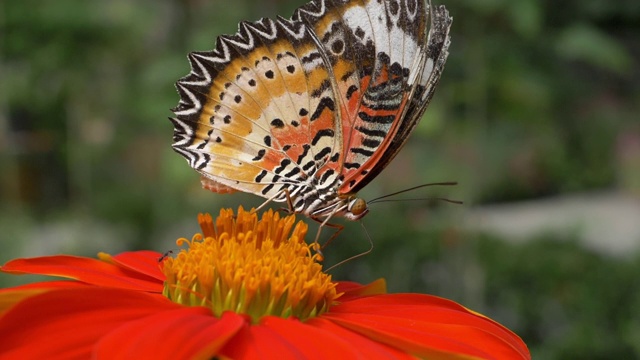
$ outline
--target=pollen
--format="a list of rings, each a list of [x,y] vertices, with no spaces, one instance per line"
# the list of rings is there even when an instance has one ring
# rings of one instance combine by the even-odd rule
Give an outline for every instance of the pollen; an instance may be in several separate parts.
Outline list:
[[[241,206],[236,217],[232,210],[222,209],[215,223],[209,214],[199,215],[198,220],[203,234],[196,234],[191,240],[177,239],[177,245],[183,248],[174,256],[164,259],[161,266],[166,277],[163,294],[172,301],[189,306],[207,306],[217,317],[227,310],[247,315],[256,323],[262,316],[296,317],[303,320],[325,313],[339,296],[330,276],[322,271],[321,257],[315,250],[316,244],[307,244],[304,239],[309,226],[300,220],[296,225],[294,215],[281,218],[279,214],[270,210],[264,213],[259,221],[255,211],[244,211]]]

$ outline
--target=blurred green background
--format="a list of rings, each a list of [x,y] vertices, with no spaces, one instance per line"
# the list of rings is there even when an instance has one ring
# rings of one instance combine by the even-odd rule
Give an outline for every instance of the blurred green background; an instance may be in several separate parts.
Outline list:
[[[466,202],[463,206],[428,200],[375,204],[363,221],[375,245],[372,253],[334,269],[336,278],[367,282],[385,276],[392,292],[423,292],[448,297],[499,321],[521,335],[537,359],[583,359],[640,358],[640,69],[640,2],[633,0],[610,1],[452,0],[445,3],[454,18],[450,58],[432,104],[401,155],[360,195],[368,199],[427,182],[458,181],[459,186],[421,189],[400,198],[426,199],[442,196]],[[262,198],[246,194],[218,195],[201,190],[197,174],[170,147],[173,128],[167,118],[179,100],[172,83],[188,72],[187,52],[213,49],[216,35],[235,32],[239,21],[290,14],[303,1],[283,0],[197,0],[33,1],[1,1],[0,7],[0,264],[15,257],[63,253],[93,256],[99,251],[112,252],[150,248],[162,252],[175,248],[174,240],[197,232],[197,212],[217,212],[220,207],[257,206]],[[358,223],[350,223],[326,253],[331,264],[368,249],[367,237]],[[2,275],[0,284],[6,287],[22,279]]]

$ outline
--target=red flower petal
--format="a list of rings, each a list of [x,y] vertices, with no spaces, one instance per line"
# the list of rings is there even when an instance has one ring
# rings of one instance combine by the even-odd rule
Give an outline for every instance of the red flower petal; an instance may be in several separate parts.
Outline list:
[[[283,338],[271,329],[260,325],[256,326],[245,324],[232,340],[219,352],[226,358],[249,360],[252,359],[264,359],[273,354],[278,354],[278,360],[299,359],[305,358],[297,345],[290,342]]]
[[[219,319],[212,316],[209,309],[202,307],[184,307],[173,310],[166,311],[130,322],[110,333],[100,340],[93,355],[98,358],[115,359],[142,359],[146,358],[159,359],[165,358],[182,359],[192,359],[196,358],[209,359],[213,358],[226,343],[242,326],[246,322],[243,317],[234,313],[227,312]]]
[[[222,349],[222,354],[235,359],[263,359],[277,354],[279,359],[350,359],[358,357],[358,349],[348,342],[332,333],[323,329],[308,325],[292,318],[286,319],[272,316],[263,317],[260,324],[252,326],[240,333]]]
[[[395,306],[400,309],[405,306],[417,305],[422,306],[426,305],[441,308],[446,308],[468,312],[469,310],[457,303],[447,299],[431,295],[402,293],[396,294],[383,294],[370,297],[355,299],[340,305],[340,311],[351,312],[361,312],[368,313],[371,311],[383,311],[390,306]]]
[[[318,318],[313,318],[305,323],[332,333],[347,341],[360,352],[360,356],[365,359],[415,359],[415,357],[397,349],[375,341],[365,337],[355,332],[346,329],[320,317]]]
[[[41,282],[17,286],[9,288],[0,289],[0,315],[1,315],[12,306],[29,297],[43,293],[52,290],[61,288],[82,287],[90,286],[83,283],[72,281],[50,281],[48,282]]]
[[[139,319],[163,311],[170,310],[180,307],[161,296],[128,290],[88,287],[85,288],[60,289],[31,297],[14,306],[0,318],[0,338],[3,344],[0,348],[0,358],[20,358],[25,359],[50,358],[54,353],[59,359],[88,358],[93,347],[102,336],[129,321]]]
[[[47,281],[32,283],[1,289],[0,290],[0,298],[6,293],[12,293],[18,291],[39,289],[50,290],[62,288],[83,287],[90,286],[84,283],[74,281],[64,280],[59,280],[57,281]]]
[[[165,275],[161,272],[160,261],[163,255],[154,251],[143,250],[143,251],[124,252],[110,257],[112,261],[120,266],[148,276],[161,282],[165,281]]]
[[[360,297],[376,295],[386,294],[386,283],[385,279],[381,278],[371,283],[364,285],[355,282],[341,281],[337,283],[336,289],[337,293],[345,293],[337,301],[343,301],[348,300],[355,297]]]
[[[442,356],[447,353],[460,353],[489,359],[508,358],[516,358],[529,359],[529,354],[525,345],[517,336],[500,325],[482,316],[478,315],[451,301],[433,296],[413,294],[395,294],[364,298],[342,303],[332,308],[330,312],[322,315],[336,323],[358,332],[378,341],[392,345],[419,356],[425,357]]]
[[[522,354],[529,354],[526,346],[521,339],[504,326],[482,315],[472,311],[450,300],[434,296],[418,294],[392,294],[388,295],[353,300],[332,308],[332,313],[339,313],[388,315],[393,317],[437,323],[462,325],[481,328],[509,343],[515,349]]]
[[[161,292],[163,287],[162,282],[156,279],[152,279],[145,275],[99,260],[89,258],[61,255],[56,256],[49,256],[25,259],[18,259],[7,262],[1,269],[4,272],[18,274],[37,274],[70,278],[87,283],[102,286],[153,292]]]

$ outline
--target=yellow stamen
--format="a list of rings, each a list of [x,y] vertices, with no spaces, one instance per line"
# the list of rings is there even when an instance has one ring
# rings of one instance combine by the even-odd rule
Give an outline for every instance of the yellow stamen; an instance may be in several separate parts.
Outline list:
[[[210,214],[199,215],[198,219],[203,234],[196,234],[191,241],[183,238],[177,240],[178,246],[187,245],[188,249],[183,249],[174,257],[167,257],[162,265],[166,279],[163,294],[173,301],[185,305],[210,307],[217,317],[227,310],[249,315],[255,323],[264,315],[274,315],[284,317],[294,316],[302,320],[316,316],[328,310],[338,296],[330,275],[323,273],[319,255],[314,251],[316,244],[307,244],[303,241],[309,226],[300,220],[294,227],[295,219],[293,215],[281,219],[279,214],[270,210],[262,215],[260,222],[254,211],[246,212],[240,207],[236,218],[231,210],[221,210],[214,227]]]

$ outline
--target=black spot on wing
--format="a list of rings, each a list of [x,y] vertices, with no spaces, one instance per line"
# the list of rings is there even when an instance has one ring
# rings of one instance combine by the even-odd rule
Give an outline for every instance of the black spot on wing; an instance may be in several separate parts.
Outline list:
[[[334,170],[326,170],[328,171],[324,172],[319,181],[321,183],[327,182],[325,181],[336,172],[332,171]]]
[[[384,138],[386,135],[388,133],[382,130],[370,129],[360,126],[358,126],[354,129],[369,137],[380,137]]]
[[[321,160],[323,158],[331,152],[331,148],[330,147],[326,147],[324,148],[314,156],[314,159],[317,161]]]
[[[296,167],[291,170],[291,171],[284,175],[285,178],[290,178],[294,175],[298,174],[301,170],[299,167]]]
[[[312,168],[315,164],[315,161],[309,161],[308,163],[304,165],[302,169],[306,172],[307,171]]]
[[[321,58],[321,57],[320,53],[316,52],[313,52],[308,55],[301,58],[301,62],[304,64],[307,64],[312,62],[316,60],[317,59]]]
[[[206,153],[204,155],[203,153],[204,160],[197,168],[197,170],[201,170],[206,167],[209,162],[211,159],[210,155]]]
[[[265,176],[267,175],[267,171],[266,170],[262,170],[255,179],[256,182],[260,183]]]
[[[266,150],[264,149],[260,149],[256,157],[251,160],[254,161],[258,161],[262,159],[265,155],[266,154]]]
[[[350,99],[354,92],[355,93],[358,89],[359,88],[355,85],[351,85],[347,90],[346,94],[346,98],[349,99]]]
[[[335,109],[335,104],[333,100],[329,97],[325,97],[320,100],[315,112],[311,115],[310,121],[313,121],[319,118],[325,108],[327,108],[332,111],[336,110]]]
[[[400,6],[397,1],[392,0],[392,1],[389,2],[388,9],[389,9],[391,14],[395,16],[398,14],[400,7]]]
[[[312,140],[311,144],[314,146],[320,141],[322,137],[329,137],[333,138],[334,136],[334,130],[332,129],[323,129],[318,131]]]
[[[365,112],[359,112],[358,115],[363,121],[371,123],[382,124],[389,124],[393,122],[395,118],[395,115],[377,116],[372,116],[368,114]]]
[[[341,54],[344,49],[344,42],[340,40],[335,40],[331,46],[331,49],[334,54]]]
[[[345,82],[343,81],[345,81],[350,77],[353,75],[354,71],[350,70],[350,71],[345,72],[343,76],[342,74],[341,81]]]
[[[363,140],[362,144],[366,147],[372,148],[376,148],[380,145],[380,141],[378,140],[366,138],[366,139]]]
[[[307,155],[311,147],[309,144],[305,144],[304,146],[303,144],[303,151],[298,157],[296,161],[297,164],[300,164],[302,161]]]
[[[353,148],[349,150],[353,153],[360,154],[365,156],[370,157],[372,156],[374,152],[370,150],[361,148]]]
[[[267,186],[261,191],[263,195],[266,195],[274,186],[274,184],[272,183]]]
[[[280,162],[280,166],[274,169],[274,171],[276,174],[280,174],[287,166],[291,164],[291,160],[286,158]]]
[[[284,128],[285,124],[284,123],[281,119],[277,118],[275,119],[274,119],[269,123],[275,128],[280,129]]]
[[[390,71],[392,75],[398,77],[402,77],[403,73],[403,68],[399,63],[395,62],[390,66]]]
[[[328,89],[331,87],[331,83],[329,79],[324,79],[326,80],[323,80],[319,88],[316,89],[311,92],[311,97],[318,97]]]

